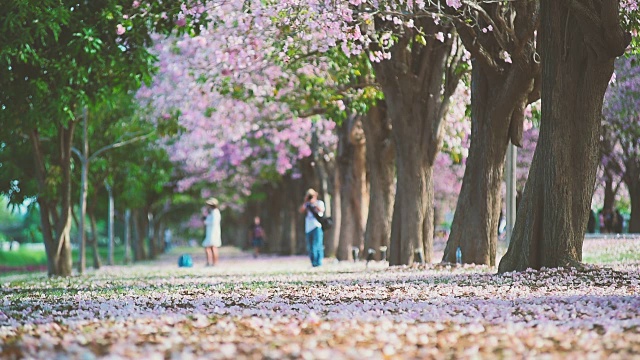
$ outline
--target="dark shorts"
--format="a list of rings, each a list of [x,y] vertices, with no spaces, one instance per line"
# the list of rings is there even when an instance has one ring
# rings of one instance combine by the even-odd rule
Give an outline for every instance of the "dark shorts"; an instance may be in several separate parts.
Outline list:
[[[252,242],[252,246],[255,247],[262,247],[264,243],[264,239],[262,238],[253,238]]]

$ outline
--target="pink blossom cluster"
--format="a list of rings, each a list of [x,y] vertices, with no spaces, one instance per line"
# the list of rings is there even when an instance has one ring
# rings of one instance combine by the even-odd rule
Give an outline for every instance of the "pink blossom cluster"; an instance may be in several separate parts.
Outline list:
[[[301,118],[294,113],[287,103],[274,96],[284,96],[295,87],[297,74],[288,72],[268,59],[269,50],[253,32],[268,36],[254,19],[245,19],[240,16],[226,30],[221,23],[196,37],[157,39],[155,49],[160,59],[159,74],[152,85],[139,91],[138,96],[141,102],[148,105],[149,116],[162,121],[175,113],[179,114],[179,124],[184,131],[176,137],[165,142],[172,159],[187,175],[178,185],[183,190],[200,183],[221,184],[224,179],[233,203],[249,193],[251,188],[264,172],[272,171],[282,174],[293,171],[298,160],[310,155],[311,134],[317,132],[321,146],[331,149],[337,140],[333,134],[334,122],[322,119]],[[297,73],[319,75],[318,68],[303,67]],[[250,97],[244,96],[248,90],[252,93]],[[282,78],[289,78],[288,83],[283,83]],[[248,33],[248,27],[255,27]]]

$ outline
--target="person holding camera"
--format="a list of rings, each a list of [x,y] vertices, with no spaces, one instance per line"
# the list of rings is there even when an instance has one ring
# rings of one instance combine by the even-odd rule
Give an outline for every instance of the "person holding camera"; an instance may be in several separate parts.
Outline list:
[[[315,214],[321,217],[324,215],[325,205],[323,201],[318,199],[318,193],[313,189],[309,189],[306,193],[304,201],[299,210],[301,214],[305,214],[305,233],[306,243],[310,259],[313,267],[317,267],[321,265],[324,254],[323,234],[322,225]]]

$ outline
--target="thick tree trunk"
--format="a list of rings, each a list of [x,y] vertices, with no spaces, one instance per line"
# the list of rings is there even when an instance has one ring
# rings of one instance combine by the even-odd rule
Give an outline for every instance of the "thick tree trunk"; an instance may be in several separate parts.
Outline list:
[[[414,39],[414,29],[405,27],[405,32],[391,48],[391,59],[375,63],[376,76],[382,88],[388,108],[389,116],[392,122],[392,132],[395,140],[398,176],[390,243],[390,265],[412,264],[414,260],[414,251],[422,254],[415,258],[427,262],[431,261],[433,238],[433,203],[432,166],[442,141],[441,124],[451,96],[457,86],[460,74],[456,70],[459,59],[459,51],[452,55],[452,37],[447,35],[453,30],[449,25],[436,24],[430,18],[420,18],[415,26],[421,29],[429,40],[425,47]],[[444,43],[435,39],[436,33],[444,33]],[[385,23],[376,23],[381,29]]]
[[[621,30],[619,23],[617,1],[596,1],[601,8],[596,12],[591,1],[573,1],[541,0],[541,23],[538,41],[542,48],[542,115],[539,141],[537,145],[508,251],[499,264],[499,272],[522,271],[528,268],[539,269],[543,267],[579,266],[582,259],[582,248],[594,186],[599,156],[600,127],[603,98],[613,71],[614,59],[622,54],[631,38]]]
[[[432,177],[433,167],[425,161],[426,154],[419,153],[415,146],[400,145],[398,150],[397,167],[398,171],[397,190],[395,200],[390,244],[391,244],[389,261],[391,265],[411,264],[415,261],[422,262],[431,262],[433,251],[433,201],[434,197]]]
[[[514,4],[485,3],[480,6],[495,19],[501,28],[487,34],[474,35],[466,22],[456,22],[462,41],[472,54],[473,59],[471,82],[471,116],[472,120],[469,155],[466,164],[461,191],[458,200],[450,234],[442,262],[455,262],[457,247],[461,248],[463,263],[470,263],[495,265],[497,242],[497,234],[501,205],[501,190],[506,150],[510,140],[517,146],[521,145],[525,105],[539,97],[539,85],[540,66],[535,62],[534,31],[538,26],[538,6],[532,2]],[[506,33],[509,28],[513,34],[507,38],[513,60],[509,62],[494,58],[503,48],[496,39],[496,32]],[[509,8],[517,16],[506,22],[499,10]],[[480,27],[489,26],[481,18]]]
[[[366,175],[366,147],[360,119],[355,116],[351,116],[341,125],[339,139],[337,165],[340,169],[341,213],[340,236],[336,256],[338,260],[352,260],[351,248],[356,247],[361,251],[364,244],[365,216],[368,209],[368,189]]]
[[[372,108],[364,119],[363,126],[367,143],[366,150],[366,157],[370,183],[370,200],[365,235],[365,248],[367,253],[371,248],[375,253],[374,260],[381,260],[381,246],[388,246],[391,233],[391,227],[395,190],[395,146],[393,142],[391,130],[391,122],[387,114],[386,104],[382,101]]]
[[[514,143],[522,138],[523,112],[528,100],[529,94],[533,89],[536,72],[532,66],[526,63],[511,67],[507,73],[493,76],[482,62],[474,61],[473,66],[471,84],[472,120],[469,155],[466,164],[461,191],[458,200],[450,234],[442,261],[455,263],[457,247],[461,248],[463,262],[496,266],[497,232],[501,206],[501,190],[506,150],[513,134],[517,139]],[[509,131],[515,129],[516,135]]]

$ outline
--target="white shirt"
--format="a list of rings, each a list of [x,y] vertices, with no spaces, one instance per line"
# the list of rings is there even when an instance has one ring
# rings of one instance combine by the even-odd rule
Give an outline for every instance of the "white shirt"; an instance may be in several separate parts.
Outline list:
[[[206,232],[205,239],[203,242],[203,246],[208,247],[210,246],[221,247],[221,229],[220,225],[221,215],[219,209],[215,208],[207,216],[205,222],[206,228]]]
[[[317,220],[311,211],[307,209],[306,213],[305,222],[305,233],[307,233],[313,230],[318,227],[321,227],[321,223]],[[317,200],[315,206],[321,209],[325,209],[325,205],[323,201],[321,200]],[[324,212],[318,212],[318,215],[323,216]]]

